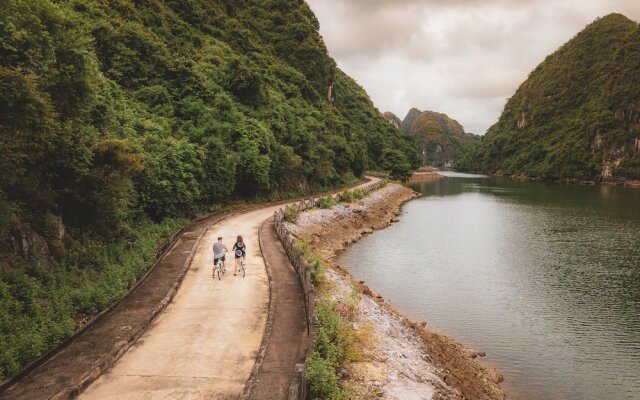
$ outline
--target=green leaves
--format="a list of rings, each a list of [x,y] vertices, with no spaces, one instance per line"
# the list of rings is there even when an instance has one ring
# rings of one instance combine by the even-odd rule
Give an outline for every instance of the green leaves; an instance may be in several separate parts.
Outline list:
[[[327,52],[318,30],[318,23],[306,2],[277,0],[227,2],[212,0],[111,1],[83,0],[5,0],[0,7],[0,169],[0,258],[27,263],[48,263],[50,270],[32,277],[33,269],[18,269],[7,285],[14,291],[24,290],[29,299],[7,300],[25,333],[7,347],[0,343],[0,377],[12,372],[71,333],[75,316],[94,313],[119,296],[150,262],[126,248],[112,247],[112,240],[137,248],[135,232],[143,221],[190,215],[232,201],[326,188],[360,176],[368,168],[388,167],[401,174],[417,162],[413,142],[388,124],[375,108],[362,87],[339,70]],[[27,260],[13,252],[11,229],[24,226],[50,241],[47,260]],[[67,233],[62,241],[46,229],[51,216],[59,218]],[[382,158],[384,148],[396,149],[392,157]],[[326,97],[331,84],[335,98],[332,104]],[[158,235],[150,235],[156,242],[144,244],[156,248]],[[0,297],[7,276],[2,274]],[[117,253],[127,254],[129,259],[118,259]]]
[[[142,161],[143,169],[140,175],[135,178],[137,191],[139,193],[141,206],[152,218],[159,220],[167,216],[178,215],[190,211],[200,198],[200,184],[203,174],[202,163],[197,154],[195,146],[184,139],[164,138],[148,136],[143,144],[144,154]]]
[[[498,122],[490,128],[476,149],[467,153],[457,165],[459,169],[515,174],[549,178],[598,179],[607,168],[612,172],[614,178],[631,178],[640,174],[633,163],[627,162],[635,156],[634,141],[638,137],[640,102],[640,81],[637,76],[640,69],[640,26],[620,14],[612,14],[595,21],[543,61],[529,76],[507,103]],[[628,167],[617,168],[623,164]]]
[[[403,180],[407,178],[411,173],[412,169],[411,165],[408,161],[404,153],[396,149],[386,148],[383,150],[382,157],[383,161],[382,164],[384,169],[388,171],[394,179],[398,179]]]

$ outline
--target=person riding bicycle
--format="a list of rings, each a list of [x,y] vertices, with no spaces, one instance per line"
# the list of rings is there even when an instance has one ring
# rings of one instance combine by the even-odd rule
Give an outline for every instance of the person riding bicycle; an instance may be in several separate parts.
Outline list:
[[[222,242],[223,238],[219,236],[217,242],[213,244],[214,260],[213,269],[213,273],[215,273],[215,269],[217,264],[219,260],[225,261],[225,253],[229,251],[228,250],[224,244]],[[226,267],[225,267],[223,272],[226,272]]]
[[[232,250],[234,251],[235,257],[235,269],[234,276],[237,274],[240,261],[240,259],[246,255],[246,246],[243,241],[242,235],[238,235],[237,238],[236,242],[233,246]]]

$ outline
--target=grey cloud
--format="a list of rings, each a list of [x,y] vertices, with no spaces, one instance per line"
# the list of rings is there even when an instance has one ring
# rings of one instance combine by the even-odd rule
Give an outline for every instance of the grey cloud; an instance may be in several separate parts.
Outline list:
[[[367,89],[375,104],[383,111],[388,110],[403,116],[410,107],[445,112],[462,123],[469,130],[480,134],[496,121],[504,103],[535,66],[594,19],[612,12],[621,12],[635,20],[640,19],[640,1],[635,0],[338,0],[307,0],[321,23],[321,31],[330,52],[341,67]]]

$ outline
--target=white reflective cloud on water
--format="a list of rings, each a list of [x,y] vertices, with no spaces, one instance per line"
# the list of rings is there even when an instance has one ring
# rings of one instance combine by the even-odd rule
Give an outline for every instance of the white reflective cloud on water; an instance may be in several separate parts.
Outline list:
[[[340,67],[362,84],[381,111],[392,111],[402,119],[410,107],[445,112],[462,123],[466,130],[481,134],[496,121],[505,102],[532,69],[548,55],[598,17],[614,12],[619,12],[636,21],[640,20],[640,0],[363,0],[307,0],[320,22],[322,34],[330,52]]]

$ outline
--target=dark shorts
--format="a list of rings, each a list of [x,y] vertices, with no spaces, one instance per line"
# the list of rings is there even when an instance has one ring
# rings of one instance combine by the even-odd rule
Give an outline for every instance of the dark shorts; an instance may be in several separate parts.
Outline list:
[[[218,260],[222,260],[223,262],[226,261],[224,254],[221,258],[214,258],[214,265],[217,265],[218,261]]]

